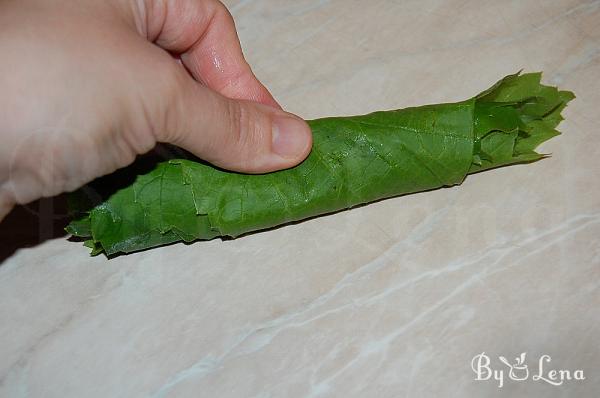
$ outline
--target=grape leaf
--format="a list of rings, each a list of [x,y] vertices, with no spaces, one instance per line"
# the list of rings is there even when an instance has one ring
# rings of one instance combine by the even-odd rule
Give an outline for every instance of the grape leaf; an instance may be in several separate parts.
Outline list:
[[[377,112],[360,116],[326,118],[308,121],[313,133],[313,149],[306,160],[294,168],[260,175],[251,175],[225,171],[195,159],[178,158],[158,163],[149,171],[138,175],[133,182],[83,212],[66,228],[69,233],[85,239],[93,254],[105,253],[109,255],[131,252],[179,241],[189,242],[227,236],[236,237],[246,233],[343,209],[393,196],[460,184],[468,174],[500,166],[537,160],[545,156],[534,151],[536,147],[559,133],[555,128],[562,119],[561,112],[574,95],[569,92],[540,84],[541,73],[518,74],[506,77],[484,92],[466,101]]]

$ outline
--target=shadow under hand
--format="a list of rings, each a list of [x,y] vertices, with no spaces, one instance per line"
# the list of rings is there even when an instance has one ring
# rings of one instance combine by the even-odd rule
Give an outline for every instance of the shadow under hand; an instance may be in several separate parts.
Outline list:
[[[69,220],[67,214],[66,194],[51,198],[45,198],[26,205],[21,205],[14,208],[0,223],[0,265],[19,249],[36,246],[50,239],[67,236],[64,228]]]
[[[132,184],[138,175],[147,173],[155,167],[158,162],[176,158],[195,159],[191,154],[179,148],[169,145],[158,145],[147,154],[139,156],[133,164],[104,177],[99,178],[83,187],[73,194],[64,194],[51,198],[44,198],[26,205],[17,206],[0,223],[0,265],[19,249],[33,247],[51,239],[68,236],[64,229],[72,219],[82,212],[88,211],[96,205],[102,202],[118,190]]]

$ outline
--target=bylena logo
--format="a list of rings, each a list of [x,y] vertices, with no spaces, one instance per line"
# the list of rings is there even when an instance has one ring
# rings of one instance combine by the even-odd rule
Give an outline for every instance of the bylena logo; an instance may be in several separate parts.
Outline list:
[[[498,382],[498,387],[501,388],[505,385],[505,378],[517,382],[529,380],[540,382],[544,382],[555,386],[559,386],[569,381],[582,381],[586,379],[583,370],[579,369],[576,370],[556,369],[549,363],[553,360],[550,356],[545,354],[539,357],[537,364],[537,368],[532,368],[530,373],[530,369],[526,363],[526,352],[521,353],[520,356],[516,357],[513,364],[503,356],[498,357],[500,367],[495,367],[490,358],[484,351],[483,353],[474,356],[471,362],[471,367],[475,375],[475,380],[480,381],[494,380]]]

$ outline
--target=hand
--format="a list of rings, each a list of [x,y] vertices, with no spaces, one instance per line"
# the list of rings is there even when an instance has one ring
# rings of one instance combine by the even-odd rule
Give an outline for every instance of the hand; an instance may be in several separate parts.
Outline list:
[[[251,71],[243,56],[232,18],[224,6],[216,0],[7,0],[0,3],[0,152],[0,221],[16,203],[24,203],[76,189],[89,181],[132,163],[136,156],[148,152],[159,142],[173,143],[220,167],[242,172],[261,173],[294,166],[308,155],[312,143],[310,129],[303,120],[283,111]]]

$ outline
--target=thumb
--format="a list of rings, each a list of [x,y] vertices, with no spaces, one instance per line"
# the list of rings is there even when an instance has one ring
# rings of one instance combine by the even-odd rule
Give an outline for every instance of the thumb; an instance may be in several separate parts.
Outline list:
[[[310,129],[306,122],[300,118],[284,111],[254,102],[227,98],[188,77],[179,87],[167,109],[164,135],[157,137],[159,141],[167,142],[181,147],[216,166],[229,170],[248,173],[263,173],[292,167],[304,160],[310,152],[312,144],[312,137]]]

